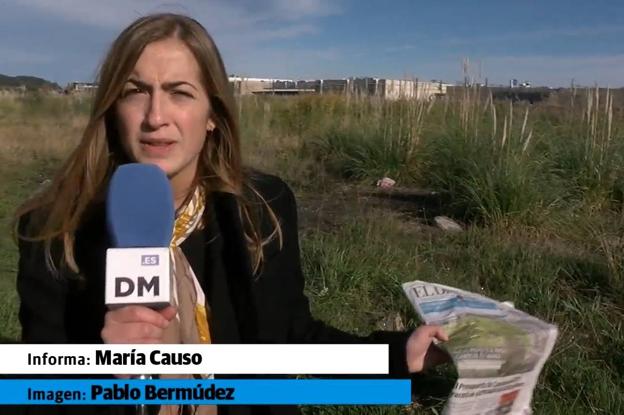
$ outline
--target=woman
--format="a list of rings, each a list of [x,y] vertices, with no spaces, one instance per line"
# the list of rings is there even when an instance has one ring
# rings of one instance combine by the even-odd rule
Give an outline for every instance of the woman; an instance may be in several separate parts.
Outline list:
[[[278,178],[243,170],[239,145],[239,129],[228,79],[217,48],[204,28],[192,18],[171,14],[158,14],[140,18],[123,31],[113,44],[102,65],[91,116],[80,143],[67,160],[49,187],[21,206],[17,212],[20,256],[17,284],[24,343],[187,343],[202,342],[225,343],[389,343],[391,376],[405,376],[435,362],[437,350],[431,345],[433,338],[447,339],[439,327],[423,326],[410,333],[375,333],[363,339],[329,327],[311,318],[300,265],[295,199],[289,188]],[[177,295],[173,306],[157,311],[137,305],[109,311],[104,304],[105,251],[110,245],[105,223],[103,202],[111,174],[117,166],[129,162],[150,163],[159,166],[168,176],[174,195],[177,216],[172,248],[183,265],[176,274]],[[219,407],[219,413],[296,413],[296,407]],[[109,407],[65,409],[84,413],[132,413],[134,408]],[[164,413],[164,408],[154,408],[155,413]]]

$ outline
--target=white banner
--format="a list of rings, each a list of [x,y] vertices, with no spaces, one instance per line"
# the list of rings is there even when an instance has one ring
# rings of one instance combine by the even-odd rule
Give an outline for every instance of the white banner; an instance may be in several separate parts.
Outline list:
[[[336,345],[271,344],[193,345],[139,345],[12,344],[0,346],[0,374],[205,374],[388,374],[388,345],[379,344],[365,345],[360,344]]]

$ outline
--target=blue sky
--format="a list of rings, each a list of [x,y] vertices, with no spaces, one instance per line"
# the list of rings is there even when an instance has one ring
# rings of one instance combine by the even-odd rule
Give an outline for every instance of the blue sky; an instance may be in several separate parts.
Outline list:
[[[137,17],[150,12],[171,11],[189,14],[204,24],[214,37],[222,53],[228,72],[250,77],[309,79],[355,76],[432,79],[454,82],[463,78],[461,64],[463,58],[469,58],[472,77],[495,83],[508,83],[511,78],[530,81],[535,85],[568,86],[573,78],[576,84],[624,87],[624,0],[447,0],[381,1],[325,0],[195,0],[172,2],[135,0],[0,0],[0,73],[11,75],[35,75],[63,84],[73,80],[93,80],[103,54],[119,31]]]

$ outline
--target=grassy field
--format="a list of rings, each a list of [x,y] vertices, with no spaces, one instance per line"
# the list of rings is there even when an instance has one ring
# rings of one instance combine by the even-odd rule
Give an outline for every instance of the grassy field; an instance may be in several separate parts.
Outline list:
[[[460,97],[429,102],[385,102],[372,98],[326,96],[245,98],[239,101],[247,163],[283,177],[294,189],[299,202],[303,262],[314,315],[338,327],[361,334],[399,322],[410,328],[418,323],[399,286],[402,282],[418,279],[451,285],[515,303],[516,307],[560,326],[560,338],[536,389],[534,406],[536,414],[624,414],[624,108],[613,106],[610,91],[581,90],[531,106],[520,103],[492,102],[485,90],[467,89]],[[0,337],[14,341],[19,335],[14,287],[17,253],[8,228],[14,207],[45,180],[74,145],[85,122],[88,104],[75,98],[32,97],[0,99],[0,287]],[[443,405],[431,380],[423,383],[435,397],[409,407],[383,408],[306,408],[306,413],[437,414]],[[433,226],[434,215],[448,215],[464,225],[464,233],[446,233]],[[398,189],[390,194],[377,193],[373,183],[385,175],[397,180]],[[442,367],[435,380],[453,379],[452,369]]]

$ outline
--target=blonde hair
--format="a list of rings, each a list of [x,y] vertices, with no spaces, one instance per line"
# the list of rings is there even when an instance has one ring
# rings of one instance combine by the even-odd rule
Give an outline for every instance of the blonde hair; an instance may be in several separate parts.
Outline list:
[[[251,185],[246,182],[241,159],[239,123],[236,114],[233,95],[220,54],[212,38],[200,23],[187,16],[165,13],[142,16],[125,29],[112,44],[101,66],[98,78],[99,86],[95,95],[89,120],[79,143],[62,166],[48,187],[31,198],[18,208],[15,215],[17,225],[22,216],[29,213],[38,213],[32,228],[34,235],[16,235],[24,239],[43,241],[48,267],[55,270],[57,261],[51,255],[53,241],[62,241],[62,257],[60,262],[78,273],[78,268],[74,253],[75,234],[84,215],[93,204],[103,199],[110,176],[118,165],[128,161],[122,148],[115,124],[114,104],[121,95],[122,89],[145,47],[152,42],[174,37],[184,42],[199,64],[203,85],[208,95],[215,127],[206,141],[199,160],[196,182],[204,186],[207,192],[216,191],[231,193],[237,197],[254,269],[258,270],[263,260],[262,247],[277,236],[282,244],[281,229],[276,217],[264,199],[252,188],[251,194],[260,197],[261,204],[266,208],[274,228],[270,235],[262,237],[258,217],[249,199],[244,196],[245,188]]]

